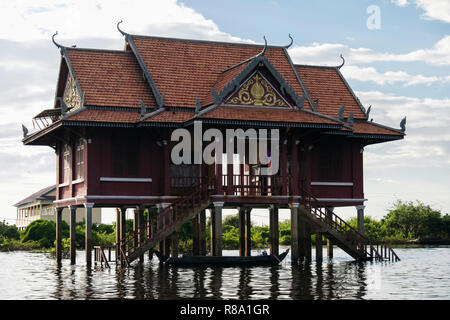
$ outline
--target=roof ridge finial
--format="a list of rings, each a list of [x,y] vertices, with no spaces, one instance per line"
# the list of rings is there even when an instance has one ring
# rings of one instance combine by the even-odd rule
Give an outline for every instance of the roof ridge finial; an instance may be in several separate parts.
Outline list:
[[[263,38],[265,42],[263,50],[257,55],[259,56],[264,56],[264,54],[267,48],[267,41],[265,36],[264,34]]]
[[[293,39],[293,38],[290,33],[288,35],[290,39],[290,43],[287,45],[283,47],[286,49],[287,49],[292,45],[294,40]]]
[[[122,20],[120,20],[117,24],[116,26],[119,32],[124,36],[128,35],[127,34],[127,33],[122,30],[121,30],[119,25],[124,21]]]
[[[63,46],[59,44],[54,40],[56,39],[54,39],[57,34],[58,36],[58,31],[56,31],[55,34],[52,35],[52,41],[55,45],[57,48],[61,48]]]
[[[335,68],[340,69],[344,66],[345,63],[345,60],[342,54],[340,54],[341,59],[343,60],[341,65],[340,65]]]
[[[406,130],[406,116],[401,120],[400,124],[401,132],[403,132],[403,134]]]

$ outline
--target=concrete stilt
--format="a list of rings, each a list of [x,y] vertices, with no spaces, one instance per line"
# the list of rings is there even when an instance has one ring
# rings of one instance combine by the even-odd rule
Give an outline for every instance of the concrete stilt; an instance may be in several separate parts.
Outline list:
[[[356,206],[357,212],[357,227],[359,232],[364,235],[365,231],[364,226],[364,212],[365,206],[363,205],[358,205],[360,206]]]
[[[245,211],[245,255],[247,256],[251,256],[251,208],[246,208]]]
[[[293,263],[297,263],[300,255],[299,240],[299,211],[298,213],[299,207],[299,203],[293,203],[289,204],[291,212],[291,260]]]
[[[62,258],[62,214],[63,208],[56,208],[56,244],[55,248],[56,252],[56,259],[58,263],[61,262]]]
[[[331,240],[329,239],[327,239],[327,254],[328,258],[333,258],[333,245]]]
[[[94,205],[94,203],[86,203],[84,204],[85,208],[85,245],[86,263],[89,267],[92,263],[92,213],[92,209]]]
[[[215,214],[215,221],[214,226],[215,232],[215,255],[218,256],[222,256],[222,214],[223,202],[214,202]]]
[[[269,208],[270,231],[270,254],[274,255],[278,255],[279,253],[279,234],[278,219],[279,221],[278,206],[274,205]]]
[[[69,207],[70,213],[70,261],[73,266],[76,262],[76,211],[77,207],[75,206],[71,206]]]
[[[207,255],[206,254],[206,214],[205,210],[202,210],[199,214],[199,254],[203,256]]]

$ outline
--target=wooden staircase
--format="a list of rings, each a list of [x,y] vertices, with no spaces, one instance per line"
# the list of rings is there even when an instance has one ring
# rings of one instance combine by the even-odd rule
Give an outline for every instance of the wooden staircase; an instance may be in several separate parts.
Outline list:
[[[332,240],[333,244],[338,245],[341,249],[354,258],[359,261],[364,261],[371,260],[382,261],[386,260],[393,261],[399,261],[400,259],[392,248],[387,244],[376,245],[371,243],[368,238],[359,232],[338,216],[331,209],[319,207],[319,201],[304,189],[300,209],[301,217],[311,225],[319,232],[325,233],[326,237]]]
[[[164,209],[158,212],[157,216],[146,220],[144,224],[136,230],[120,241],[120,253],[121,261],[128,265],[147,251],[153,249],[159,242],[173,233],[179,231],[182,225],[187,222],[209,206],[210,202],[208,190],[208,186],[205,182],[200,181],[188,189],[189,191],[174,202]]]

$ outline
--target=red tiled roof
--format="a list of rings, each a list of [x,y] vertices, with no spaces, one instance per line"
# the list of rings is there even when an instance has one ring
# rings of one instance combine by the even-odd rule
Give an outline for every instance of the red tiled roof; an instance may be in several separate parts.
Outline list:
[[[137,48],[160,93],[164,95],[164,105],[171,107],[186,107],[195,108],[195,102],[197,97],[202,101],[210,101],[210,91],[213,86],[221,87],[226,79],[239,70],[232,71],[221,76],[221,71],[248,59],[261,52],[264,46],[215,42],[172,39],[151,37],[131,36]],[[264,55],[277,70],[287,83],[296,91],[299,96],[303,96],[303,91],[285,52],[282,47],[268,47]]]
[[[196,108],[196,98],[200,99],[202,107],[212,104],[211,87],[218,93],[246,67],[248,62],[227,70],[228,68],[247,60],[261,52],[263,46],[231,43],[136,36],[130,36],[147,68],[159,92],[164,95],[164,106]],[[143,76],[143,72],[135,55],[130,51],[114,51],[66,48],[67,54],[80,85],[85,94],[85,105],[92,106],[125,107],[140,108],[140,100],[144,101],[146,107],[155,107],[156,103],[151,89]],[[336,68],[313,66],[292,66],[283,47],[268,47],[264,55],[288,84],[301,97],[304,93],[295,73],[299,75],[313,101],[320,99],[317,112],[337,119],[339,109],[344,103],[345,107],[344,117],[348,117],[353,111],[355,119],[366,119],[365,115]],[[218,107],[198,117],[205,119],[215,119],[332,124],[339,124],[339,122],[300,110],[265,108],[235,107]],[[65,121],[77,121],[135,123],[140,122],[140,113],[136,111],[87,109],[66,118]],[[148,123],[161,122],[183,123],[196,117],[193,112],[165,110],[144,120]],[[400,133],[374,125],[355,122],[354,133],[393,134]],[[303,110],[310,110],[307,99]]]
[[[301,123],[331,124],[340,125],[340,123],[302,110],[297,110],[281,108],[277,109],[276,108],[254,107],[241,107],[221,106],[215,108],[212,110],[201,115],[198,119],[218,119],[235,120],[258,121],[278,122]]]
[[[85,109],[67,117],[64,121],[98,122],[113,123],[129,123],[134,124],[140,122],[141,116],[138,111],[111,110],[89,109]],[[195,114],[193,112],[177,111],[164,111],[144,120],[144,122],[157,122],[180,123],[187,121],[193,118]]]
[[[366,115],[362,111],[357,102],[341,78],[336,68],[330,68],[315,66],[298,66],[297,64],[296,69],[306,88],[306,89],[314,103],[319,98],[319,104],[317,112],[333,117],[338,117],[338,110],[344,103],[345,105],[344,117],[348,117],[353,111],[355,119],[366,119]]]
[[[85,105],[98,106],[131,107],[140,108],[140,102],[142,99],[147,107],[155,107],[156,103],[151,90],[147,83],[143,78],[142,71],[133,53],[124,51],[88,50],[67,48],[67,53],[81,88],[85,93]]]
[[[64,119],[64,121],[71,121],[94,122],[120,123],[135,123],[139,121],[141,117],[139,111],[107,110],[87,109],[78,112],[72,115],[69,114],[67,118]]]
[[[155,115],[144,120],[144,122],[159,122],[178,123],[182,123],[187,121],[193,118],[195,114],[193,112],[179,111],[169,110],[171,111],[164,111]]]
[[[376,124],[369,122],[355,122],[353,127],[353,131],[355,134],[359,134],[380,135],[392,135],[403,136],[404,134],[396,130],[387,128],[388,127],[382,127]]]

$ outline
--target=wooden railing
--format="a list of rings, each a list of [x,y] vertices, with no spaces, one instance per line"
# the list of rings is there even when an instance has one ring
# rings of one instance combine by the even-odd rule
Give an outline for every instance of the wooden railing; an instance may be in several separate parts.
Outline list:
[[[195,184],[185,190],[189,190],[185,195],[158,212],[155,217],[149,217],[142,226],[140,226],[120,241],[120,251],[121,261],[128,265],[130,261],[129,261],[128,257],[145,243],[151,240],[162,240],[162,234],[180,221],[187,221],[189,215],[195,208],[200,207],[202,203],[206,202],[209,198],[209,191],[207,181],[200,179]]]
[[[285,179],[287,180],[283,184],[283,177],[278,175],[266,176],[262,175],[236,174],[232,175],[231,180],[227,174],[223,174],[221,177],[222,192],[227,195],[242,196],[263,196],[288,195],[289,193],[291,178],[288,174]],[[187,176],[185,177],[171,177],[171,192],[175,195],[183,195],[190,191],[192,186],[201,183],[208,183],[208,189],[217,193],[216,178],[209,179],[206,177],[193,177]],[[285,189],[285,194],[283,194],[283,185]]]
[[[301,201],[307,210],[315,217],[326,223],[330,227],[340,232],[345,238],[348,241],[355,245],[358,251],[362,253],[366,257],[380,261],[384,260],[399,261],[400,259],[392,248],[387,244],[378,245],[376,246],[369,241],[370,240],[338,216],[331,210],[327,208],[323,208],[319,206],[319,201],[307,191],[303,189]],[[381,245],[381,253],[379,251]]]
[[[107,268],[110,268],[109,262],[112,262],[111,256],[111,252],[114,247],[115,249],[115,246],[94,246],[94,264],[100,263],[101,266],[103,266],[103,262]],[[108,258],[105,253],[105,249],[109,250],[108,251]],[[117,251],[116,253],[116,261],[117,259]]]
[[[283,195],[283,177],[276,175],[269,176],[257,175],[242,175],[236,174],[232,176],[232,185],[229,185],[230,180],[228,175],[222,175],[222,182],[223,188],[226,194],[230,195],[241,196],[266,196]],[[286,177],[287,181],[289,181],[289,177]]]

